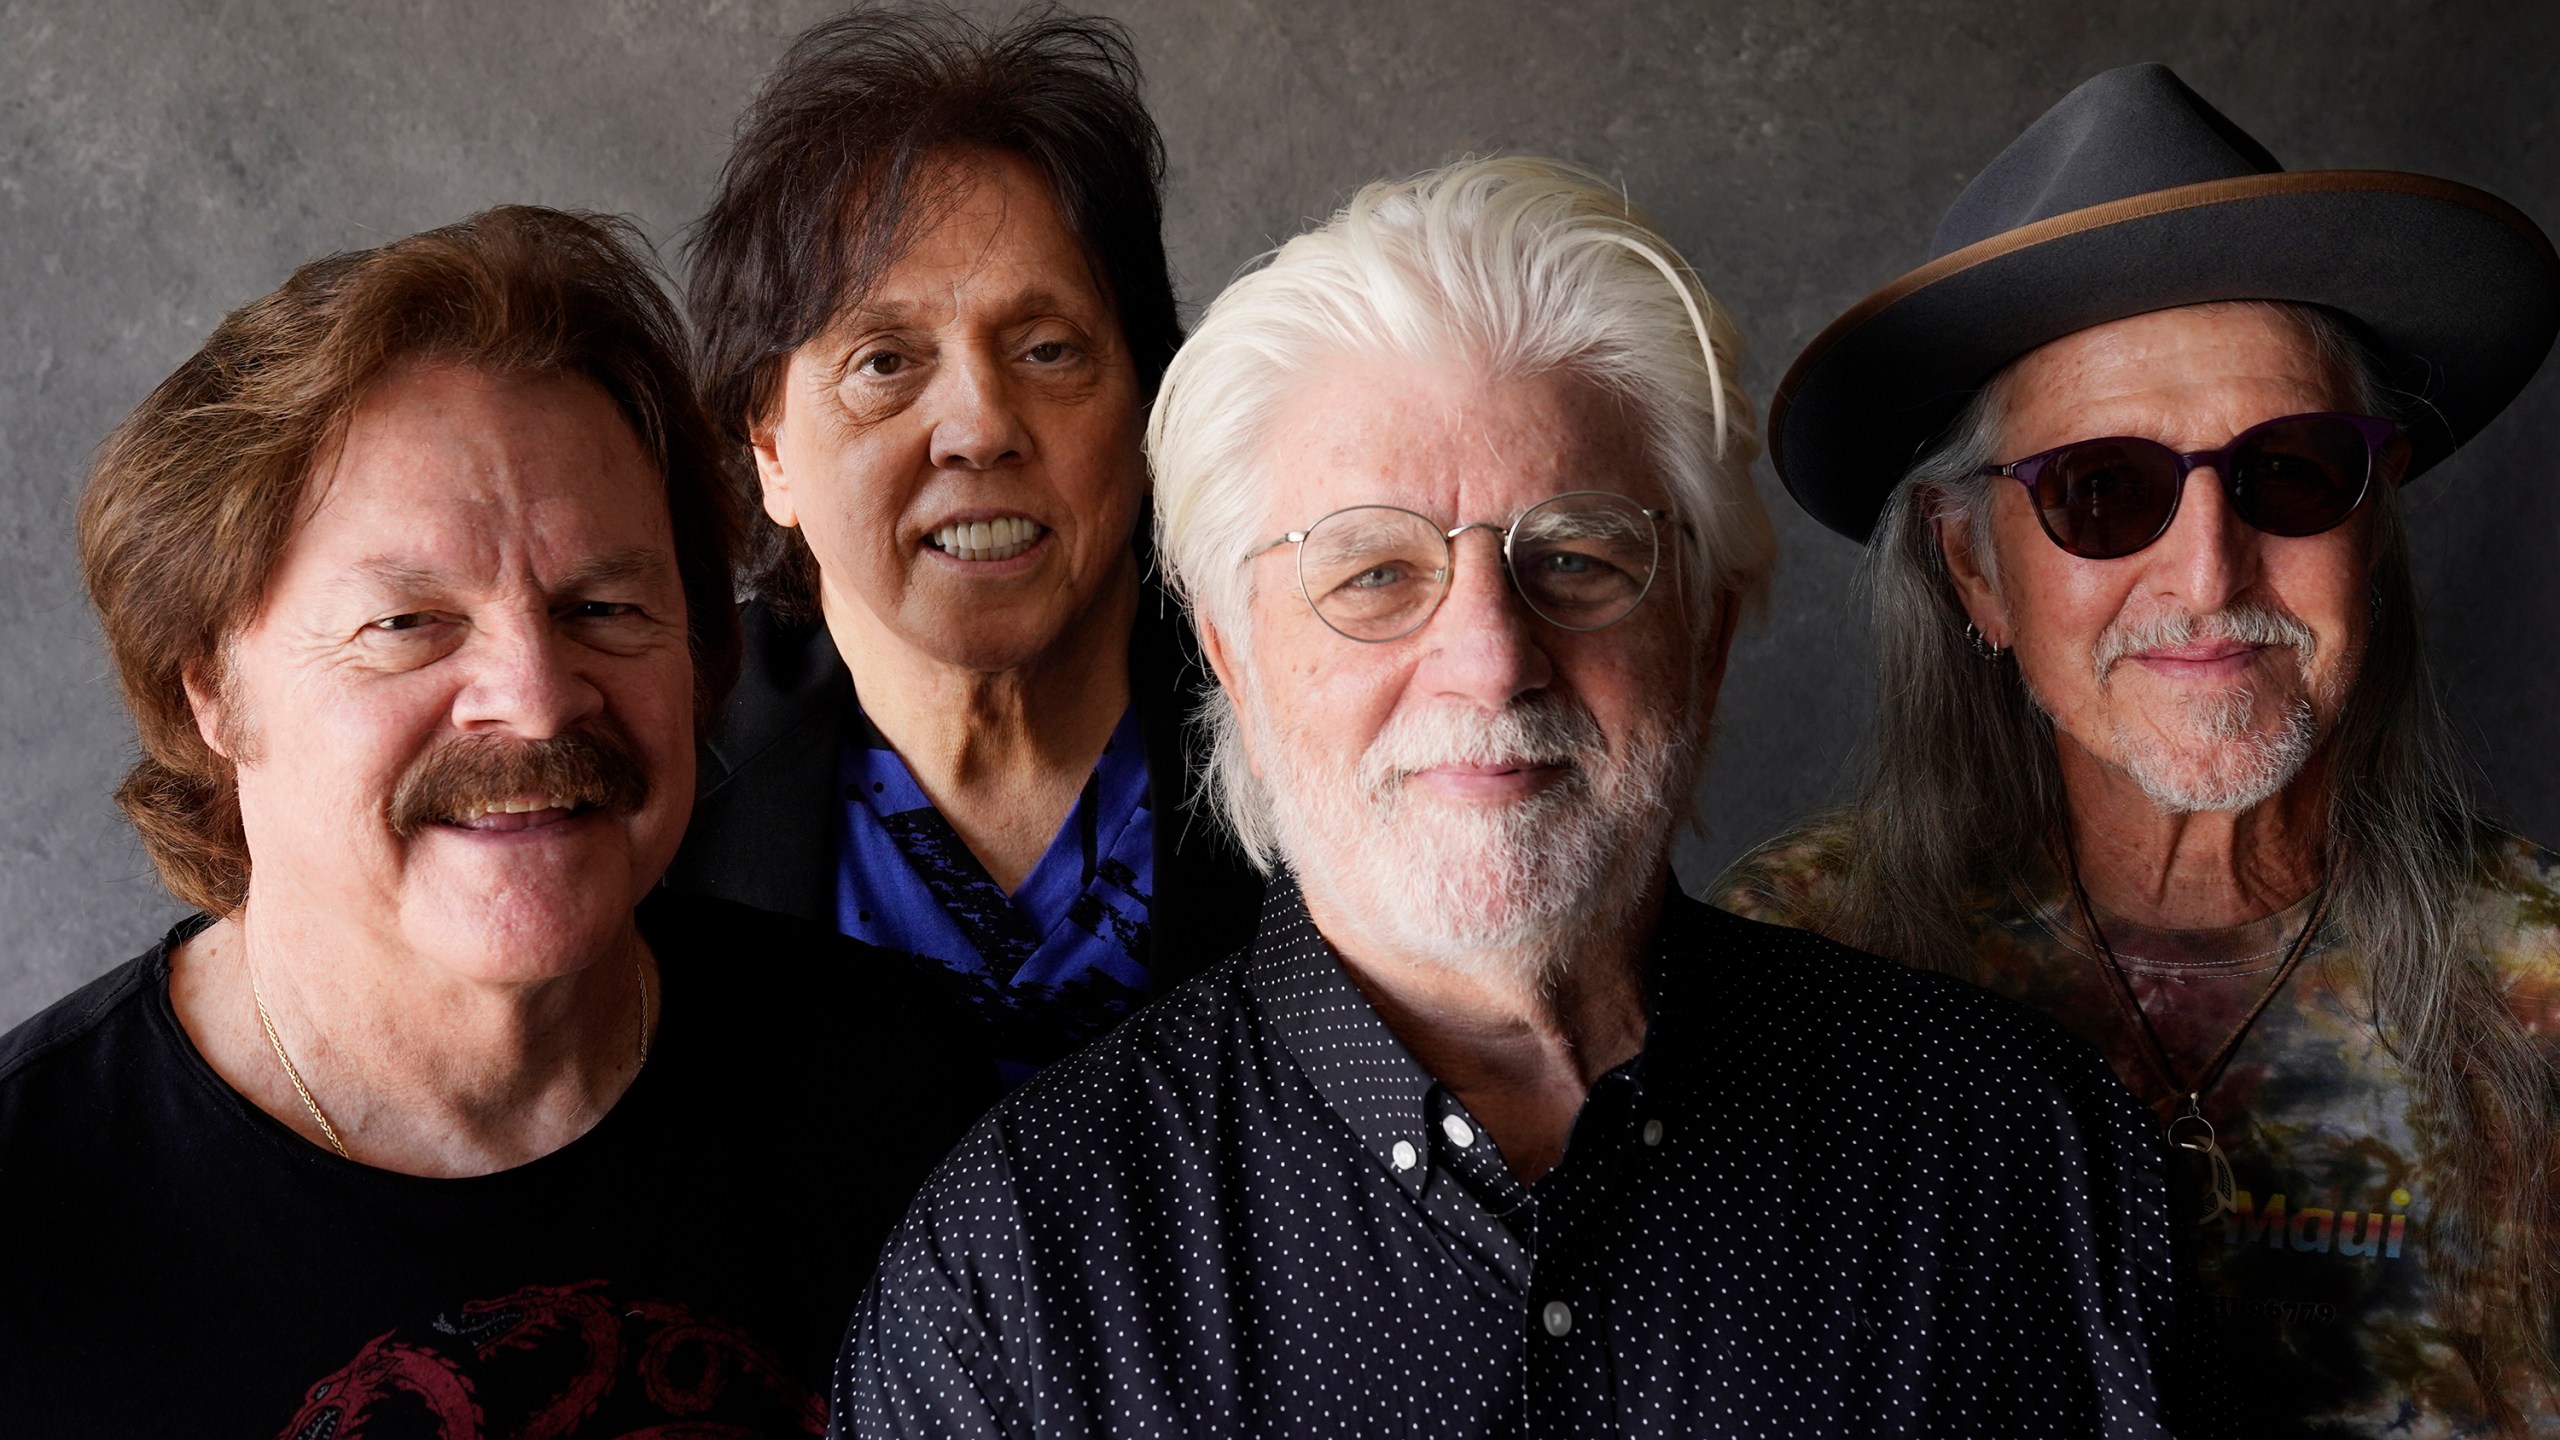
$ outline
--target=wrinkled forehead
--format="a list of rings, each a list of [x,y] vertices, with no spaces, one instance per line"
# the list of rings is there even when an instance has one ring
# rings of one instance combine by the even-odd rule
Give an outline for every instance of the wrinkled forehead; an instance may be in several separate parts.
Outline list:
[[[1569,490],[1607,490],[1659,507],[1664,495],[1638,434],[1613,396],[1585,379],[1562,370],[1522,376],[1491,375],[1449,363],[1364,357],[1317,369],[1297,379],[1277,404],[1264,438],[1265,531],[1299,530],[1329,511],[1362,504],[1409,508],[1446,525],[1506,522],[1538,501]]]
[[[672,530],[664,484],[635,431],[601,386],[578,374],[501,377],[450,365],[412,364],[390,372],[357,403],[337,441],[315,460],[303,511],[272,590],[332,568],[462,580],[497,580],[510,570],[587,568],[605,556],[658,555],[673,570]]]
[[[2356,409],[2356,380],[2348,357],[2337,353],[2287,307],[2250,301],[2182,307],[2139,315],[2089,328],[2050,342],[2013,363],[2001,378],[2003,419],[2001,453],[2007,457],[2099,435],[2140,435],[2186,450],[2218,446],[2252,424],[2286,414]]]

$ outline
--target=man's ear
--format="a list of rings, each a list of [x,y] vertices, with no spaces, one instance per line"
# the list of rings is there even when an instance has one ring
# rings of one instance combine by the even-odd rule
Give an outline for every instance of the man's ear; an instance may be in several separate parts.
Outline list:
[[[1228,649],[1224,632],[1209,620],[1205,613],[1195,610],[1193,619],[1204,657],[1209,664],[1217,683],[1227,692],[1231,702],[1241,695],[1242,677]]]
[[[1967,616],[1986,644],[1997,649],[2009,648],[2013,642],[2011,621],[1995,580],[1978,561],[1969,522],[1959,516],[1940,515],[1930,520],[1940,552]],[[1914,496],[1912,503],[1923,503],[1923,497]]]
[[[769,518],[777,525],[788,528],[799,524],[796,506],[778,447],[779,409],[777,402],[773,414],[752,422],[749,434],[750,447],[759,479],[762,507]]]
[[[1240,734],[1250,708],[1245,702],[1247,677],[1242,667],[1241,657],[1229,648],[1226,634],[1208,619],[1204,613],[1194,612],[1194,623],[1203,653],[1231,711]],[[1247,764],[1258,778],[1262,772],[1252,744],[1244,745]]]
[[[231,732],[222,694],[223,687],[212,682],[205,661],[187,663],[182,672],[182,685],[201,739],[214,754],[236,764],[239,758],[231,754],[225,738]]]

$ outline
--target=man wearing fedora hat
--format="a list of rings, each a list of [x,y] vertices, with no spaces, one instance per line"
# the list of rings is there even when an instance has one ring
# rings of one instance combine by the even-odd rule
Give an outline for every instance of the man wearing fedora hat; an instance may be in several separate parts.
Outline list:
[[[1874,763],[1855,799],[1748,855],[1720,886],[1726,906],[1977,981],[2052,1015],[2096,1043],[2156,1114],[2185,1174],[2182,1274],[2212,1379],[2188,1397],[2201,1414],[2248,1415],[2247,1434],[2551,1433],[2560,1275],[2549,1236],[2560,1201],[2560,1066],[2560,859],[2483,823],[2465,792],[2426,673],[2397,491],[2487,425],[2539,367],[2560,324],[2560,262],[2536,225],[2499,199],[2441,179],[2377,171],[2291,172],[2160,65],[2106,72],[2069,94],[1978,175],[1942,222],[1930,261],[1849,310],[1797,359],[1772,405],[1772,455],[1793,497],[1821,522],[1866,544],[1880,658]]]

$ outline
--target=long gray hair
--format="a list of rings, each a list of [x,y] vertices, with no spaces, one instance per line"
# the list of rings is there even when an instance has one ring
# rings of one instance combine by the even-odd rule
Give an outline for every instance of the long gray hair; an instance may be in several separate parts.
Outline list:
[[[2477,901],[2495,834],[2477,813],[2424,660],[2416,596],[2396,486],[2376,490],[2370,636],[2355,685],[2326,741],[2329,912],[2346,932],[2379,1039],[2410,1073],[2443,1138],[2427,1161],[2440,1182],[2432,1253],[2447,1302],[2441,1314],[2505,1429],[2524,1424],[2499,1377],[2523,1372],[2550,1386],[2560,1325],[2560,1270],[2549,1242],[2560,1214],[2553,1178],[2560,1083],[2501,995],[2481,950]],[[1814,926],[1854,946],[1976,979],[1976,919],[2054,845],[2068,819],[2053,730],[2007,655],[1987,659],[1976,649],[1935,532],[1941,519],[1965,525],[1979,560],[1989,561],[1986,519],[2004,412],[2003,382],[1996,378],[1898,488],[1877,524],[1863,580],[1876,631],[1878,704],[1871,769],[1853,802],[1806,827],[1843,870]],[[2369,414],[2386,400],[2376,367],[2337,316],[2287,304]]]

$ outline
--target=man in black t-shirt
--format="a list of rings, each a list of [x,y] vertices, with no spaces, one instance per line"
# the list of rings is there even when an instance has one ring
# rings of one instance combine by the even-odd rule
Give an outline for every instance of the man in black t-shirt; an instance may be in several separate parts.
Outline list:
[[[83,498],[80,553],[143,752],[118,795],[171,889],[205,913],[0,1041],[0,1434],[11,1435],[547,1436],[816,1434],[825,1428],[825,1365],[886,1229],[915,1183],[993,1091],[993,1068],[948,1031],[908,963],[777,916],[654,890],[691,809],[695,728],[735,674],[738,647],[727,587],[734,521],[719,450],[690,392],[676,319],[619,226],[559,212],[510,207],[370,251],[321,260],[225,322],[108,440]]]

